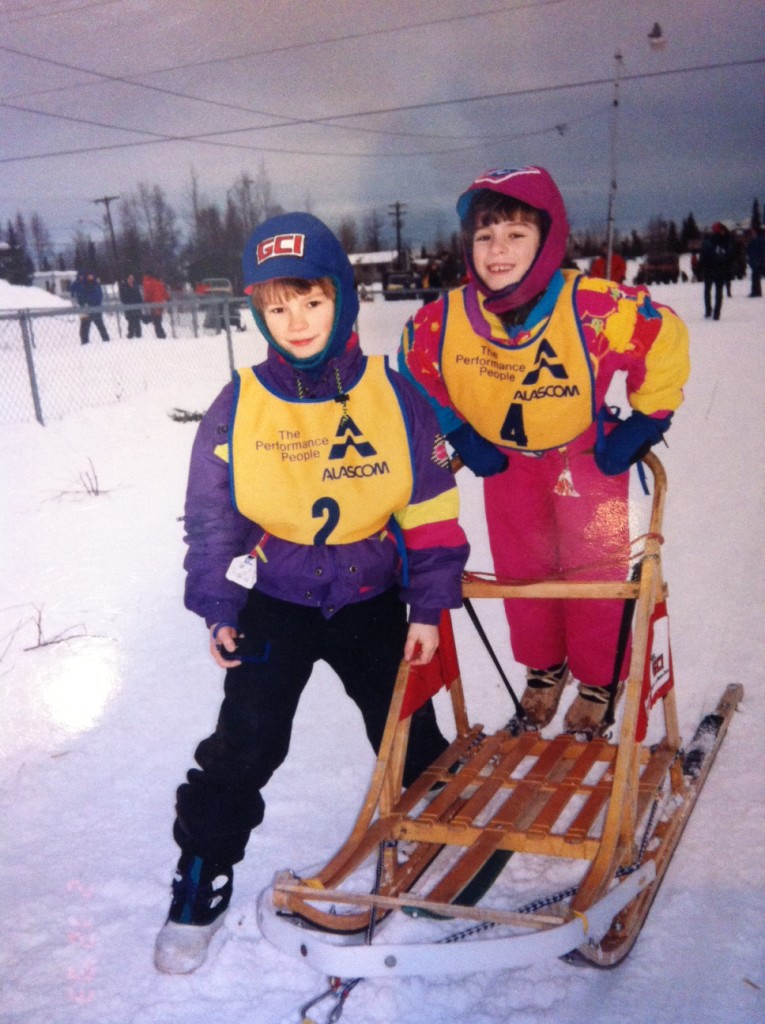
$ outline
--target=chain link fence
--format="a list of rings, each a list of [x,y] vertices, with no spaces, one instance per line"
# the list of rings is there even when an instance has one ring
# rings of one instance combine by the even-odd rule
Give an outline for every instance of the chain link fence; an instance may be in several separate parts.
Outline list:
[[[81,312],[78,308],[0,311],[0,423],[49,422],[84,408],[113,404],[142,393],[167,388],[182,403],[185,395],[190,403],[214,396],[236,367],[260,361],[265,356],[265,344],[248,313],[241,308],[241,301],[219,297],[176,300],[152,310],[161,313],[165,338],[158,337],[153,322],[142,324],[141,337],[128,338],[126,312],[140,311],[147,320],[149,308],[111,304],[89,311],[96,316],[100,311],[109,340],[103,342],[95,321],[90,324],[88,344],[81,344]]]

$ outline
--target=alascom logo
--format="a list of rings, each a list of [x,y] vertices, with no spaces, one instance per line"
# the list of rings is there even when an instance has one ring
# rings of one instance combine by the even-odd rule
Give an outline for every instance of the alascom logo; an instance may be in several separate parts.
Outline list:
[[[257,247],[256,257],[258,265],[273,257],[286,256],[302,257],[304,253],[305,241],[305,235],[300,233],[280,234],[264,240]]]

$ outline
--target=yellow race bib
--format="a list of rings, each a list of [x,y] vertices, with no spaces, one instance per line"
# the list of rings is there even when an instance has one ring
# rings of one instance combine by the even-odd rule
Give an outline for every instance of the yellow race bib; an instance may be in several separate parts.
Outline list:
[[[441,370],[451,399],[459,413],[485,437],[499,446],[520,450],[539,451],[560,447],[570,442],[590,426],[594,418],[594,381],[583,332],[574,312],[572,296],[576,283],[576,275],[566,275],[566,281],[551,315],[517,346],[498,340],[481,338],[473,331],[465,308],[463,291],[450,293],[441,353]]]
[[[360,380],[349,390],[345,408],[333,398],[317,400],[286,399],[269,391],[249,368],[238,371],[238,389],[229,444],[229,459],[235,508],[273,535],[298,544],[344,544],[364,539],[385,528],[392,514],[408,506],[413,487],[413,473],[407,429],[399,399],[388,377],[384,357],[368,357]]]

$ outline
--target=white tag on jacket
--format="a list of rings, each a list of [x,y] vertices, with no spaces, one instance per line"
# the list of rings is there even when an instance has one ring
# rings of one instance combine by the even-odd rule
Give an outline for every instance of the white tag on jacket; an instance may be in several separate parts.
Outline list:
[[[239,585],[247,589],[252,589],[256,582],[257,578],[257,560],[252,554],[247,554],[233,559],[226,573],[226,579]]]

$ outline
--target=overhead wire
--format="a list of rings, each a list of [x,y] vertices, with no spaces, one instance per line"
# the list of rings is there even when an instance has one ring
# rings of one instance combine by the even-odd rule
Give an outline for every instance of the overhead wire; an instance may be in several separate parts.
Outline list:
[[[253,125],[234,128],[230,127],[211,132],[180,134],[160,133],[94,121],[76,116],[34,109],[1,101],[0,106],[55,119],[70,120],[86,125],[153,136],[147,139],[0,158],[0,164],[30,161],[40,159],[171,142],[193,142],[230,148],[283,153],[292,155],[345,157],[392,156],[399,158],[424,155],[421,149],[415,152],[371,153],[324,152],[310,149],[287,149],[248,144],[238,144],[230,140],[230,136],[296,126],[330,126],[337,121],[396,113],[405,113],[498,100],[502,100],[612,84],[611,76],[575,82],[569,82],[409,104],[374,108],[317,118],[288,119],[274,125]],[[622,81],[633,81],[735,67],[750,66],[765,63],[765,58],[752,58],[622,75]],[[545,133],[556,129],[558,125],[545,129]],[[450,150],[440,149],[434,152],[445,152]]]
[[[76,13],[89,9],[114,5],[122,0],[85,0],[85,2],[79,2],[64,9],[50,10],[35,12],[35,5],[26,4],[19,12],[19,4],[15,3],[15,9],[12,15],[4,14],[4,25],[13,24]]]
[[[51,57],[42,56],[0,43],[0,51],[70,71],[91,76],[92,81],[69,84],[45,90],[12,94],[1,97],[0,101],[10,105],[11,101],[65,92],[88,87],[104,81],[206,105],[215,108],[253,114],[277,120],[278,124],[264,127],[278,127],[305,123],[303,119],[286,116],[231,102],[200,96],[180,90],[141,81],[139,76],[124,76],[96,70]],[[570,2],[570,0],[525,0],[521,3],[480,12],[429,19],[404,25],[345,34],[328,38],[287,44],[220,58],[210,58],[168,66],[145,73],[153,75],[182,70],[196,70],[204,66],[285,53],[308,48],[402,32],[519,11],[524,9],[555,5]],[[452,137],[436,133],[411,133],[398,130],[385,130],[359,126],[352,128],[334,124],[330,118],[326,123],[335,129],[360,133],[433,138]],[[316,123],[325,123],[324,119],[316,119]],[[14,109],[28,109],[18,106]]]

